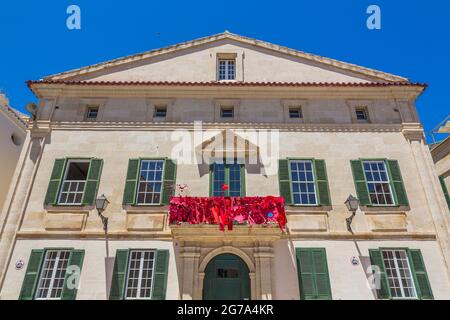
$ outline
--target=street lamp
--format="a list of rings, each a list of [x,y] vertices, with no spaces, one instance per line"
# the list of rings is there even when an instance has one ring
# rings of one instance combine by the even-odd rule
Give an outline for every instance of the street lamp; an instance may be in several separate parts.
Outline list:
[[[105,211],[109,203],[108,199],[106,198],[104,194],[103,194],[95,200],[95,204],[98,214],[101,219],[103,225],[103,229],[105,233],[106,249],[106,256],[109,257],[108,240],[108,218],[103,215],[103,211]]]
[[[347,205],[348,210],[352,212],[352,215],[348,218],[346,219],[347,229],[349,232],[353,233],[351,226],[353,219],[355,216],[357,208],[358,210],[359,204],[359,200],[355,197],[352,195],[351,194],[345,202],[346,207]]]

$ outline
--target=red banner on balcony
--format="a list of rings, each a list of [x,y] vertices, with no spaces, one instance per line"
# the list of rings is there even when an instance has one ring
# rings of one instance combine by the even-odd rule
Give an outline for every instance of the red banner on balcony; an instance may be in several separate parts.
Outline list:
[[[284,231],[286,224],[286,217],[284,207],[284,197],[279,197],[268,196],[266,197],[172,197],[170,205],[169,220],[171,224],[218,224],[223,232],[226,226],[231,231],[234,225],[277,225]]]

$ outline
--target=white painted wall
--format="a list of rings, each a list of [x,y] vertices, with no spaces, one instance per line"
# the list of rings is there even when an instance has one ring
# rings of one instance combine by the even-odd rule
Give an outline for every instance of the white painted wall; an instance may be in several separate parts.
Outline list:
[[[213,43],[149,59],[84,76],[73,78],[77,80],[102,81],[190,81],[203,82],[216,81],[217,53],[236,53],[237,81],[256,82],[274,81],[279,82],[368,82],[367,78],[359,75],[335,70],[329,67],[273,51],[244,44],[231,40],[222,40]]]
[[[13,175],[25,140],[26,134],[25,130],[18,125],[4,110],[3,108],[0,108],[0,164],[1,162],[0,171],[0,212],[3,207],[4,201],[8,192]],[[15,145],[10,137],[14,134],[16,136],[20,145]]]
[[[319,240],[315,241],[297,241],[279,240],[274,247],[274,257],[272,261],[272,286],[274,299],[298,300],[299,296],[297,269],[295,258],[295,248],[326,248],[332,295],[334,300],[371,300],[375,299],[371,291],[368,287],[366,275],[361,264],[357,266],[351,265],[350,260],[353,256],[359,256],[354,241]],[[0,294],[0,299],[18,299],[29,257],[32,249],[68,247],[85,250],[85,254],[80,283],[80,288],[77,295],[77,300],[107,300],[104,259],[105,255],[105,242],[101,240],[58,240],[35,239],[31,240],[19,240],[16,244],[3,289]],[[438,244],[434,241],[358,241],[358,245],[362,255],[368,257],[368,250],[383,247],[420,249],[423,256],[435,300],[447,300],[450,296],[450,285]],[[145,240],[146,241],[114,240],[109,242],[110,248],[110,255],[115,256],[116,249],[166,249],[170,250],[166,298],[172,300],[179,300],[180,286],[178,275],[182,273],[182,266],[176,263],[177,252],[172,242]],[[15,269],[15,263],[22,259],[26,265],[20,270]]]

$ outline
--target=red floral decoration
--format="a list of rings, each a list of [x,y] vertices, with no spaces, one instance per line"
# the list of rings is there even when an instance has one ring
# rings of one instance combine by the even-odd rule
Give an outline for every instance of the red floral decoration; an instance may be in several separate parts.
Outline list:
[[[172,197],[170,205],[169,220],[171,224],[215,224],[220,226],[220,230],[224,231],[226,225],[228,230],[232,230],[234,224],[265,225],[270,225],[277,224],[283,231],[286,226],[286,217],[284,207],[284,197],[277,197],[270,196],[266,197]]]

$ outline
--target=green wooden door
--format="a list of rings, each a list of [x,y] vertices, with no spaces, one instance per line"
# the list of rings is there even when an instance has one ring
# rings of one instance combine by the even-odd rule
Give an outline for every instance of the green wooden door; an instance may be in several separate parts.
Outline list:
[[[203,294],[203,299],[208,300],[239,300],[250,299],[250,285],[249,270],[245,262],[237,256],[232,254],[220,254],[210,261],[205,271],[204,287]]]

